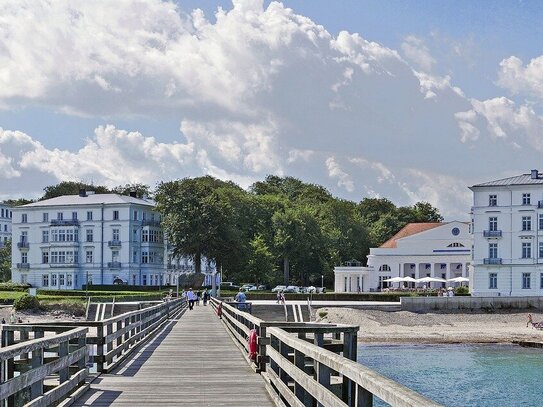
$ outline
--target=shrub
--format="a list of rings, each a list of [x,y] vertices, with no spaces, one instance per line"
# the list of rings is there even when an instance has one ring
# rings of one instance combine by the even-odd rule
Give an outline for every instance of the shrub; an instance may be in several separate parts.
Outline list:
[[[465,295],[469,294],[469,287],[465,286],[458,286],[460,287],[456,287],[454,291],[456,295]]]
[[[14,308],[19,311],[22,310],[36,310],[40,309],[40,304],[39,300],[35,296],[31,296],[27,294],[25,294],[19,298],[14,301]]]
[[[77,317],[84,316],[86,309],[84,302],[79,300],[68,299],[70,300],[65,300],[47,301],[42,303],[44,308],[48,311],[57,311],[59,310]]]
[[[28,288],[32,287],[28,284],[20,284],[8,282],[6,283],[0,283],[0,291],[5,292],[5,291],[26,292]]]

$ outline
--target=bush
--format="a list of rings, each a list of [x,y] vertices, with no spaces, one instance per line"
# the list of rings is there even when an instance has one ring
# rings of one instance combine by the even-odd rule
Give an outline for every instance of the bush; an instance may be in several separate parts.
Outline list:
[[[8,282],[6,283],[0,283],[0,291],[5,292],[5,291],[26,292],[28,288],[32,286],[28,284],[19,284]]]
[[[454,289],[455,294],[458,295],[468,295],[469,293],[469,287],[465,286],[459,286]]]
[[[38,299],[36,297],[25,294],[19,298],[14,301],[14,308],[19,311],[22,310],[36,310],[40,309],[40,303]]]
[[[43,307],[48,311],[57,311],[59,310],[77,317],[85,316],[86,307],[84,302],[79,300],[71,300],[65,300],[47,301],[42,303]]]

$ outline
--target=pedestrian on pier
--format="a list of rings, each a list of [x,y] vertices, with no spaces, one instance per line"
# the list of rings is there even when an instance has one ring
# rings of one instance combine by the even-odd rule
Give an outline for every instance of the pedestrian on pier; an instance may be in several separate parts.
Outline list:
[[[189,310],[193,310],[194,303],[197,298],[195,293],[193,291],[191,287],[187,293],[187,297],[189,306]]]
[[[209,292],[206,290],[204,290],[203,297],[203,305],[206,306],[209,299]]]

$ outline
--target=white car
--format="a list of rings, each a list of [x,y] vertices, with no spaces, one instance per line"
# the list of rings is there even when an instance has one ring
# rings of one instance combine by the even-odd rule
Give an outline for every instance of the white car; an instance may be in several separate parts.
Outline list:
[[[287,293],[298,293],[300,292],[300,288],[297,286],[287,286],[284,291]]]
[[[275,287],[271,290],[273,292],[286,291],[284,290],[288,287],[284,285],[279,285]]]

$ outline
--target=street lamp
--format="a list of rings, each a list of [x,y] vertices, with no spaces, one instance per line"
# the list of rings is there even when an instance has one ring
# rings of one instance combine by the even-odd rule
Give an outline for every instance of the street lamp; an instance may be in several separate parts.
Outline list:
[[[324,275],[321,275],[321,293],[324,289]]]

